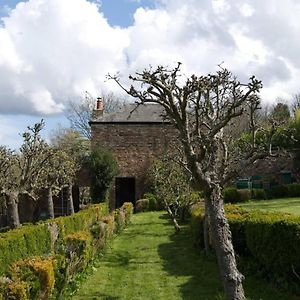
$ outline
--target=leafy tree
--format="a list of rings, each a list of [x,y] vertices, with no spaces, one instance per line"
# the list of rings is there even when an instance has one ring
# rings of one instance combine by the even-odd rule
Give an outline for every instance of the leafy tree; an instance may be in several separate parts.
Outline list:
[[[0,185],[1,195],[5,200],[8,212],[8,220],[11,227],[15,228],[20,226],[20,223],[18,209],[18,193],[15,191],[17,187],[13,186],[12,184],[17,182],[19,176],[20,171],[17,166],[18,164],[18,158],[15,153],[11,150],[3,146],[0,146]]]
[[[225,292],[226,299],[245,299],[242,283],[243,275],[238,271],[228,222],[225,216],[222,192],[223,185],[242,169],[256,160],[272,154],[272,135],[277,131],[275,122],[269,129],[267,145],[258,145],[256,139],[259,127],[256,121],[257,111],[260,107],[260,100],[257,94],[263,85],[253,75],[247,84],[241,83],[226,69],[222,68],[214,74],[210,74],[206,76],[199,76],[193,75],[187,78],[182,76],[179,63],[174,69],[168,69],[160,66],[155,69],[147,69],[130,77],[133,83],[129,89],[125,88],[116,76],[108,76],[118,83],[120,87],[130,95],[137,99],[139,104],[150,103],[157,103],[165,109],[166,116],[171,120],[178,131],[185,158],[183,162],[193,178],[194,185],[197,190],[202,191],[205,198],[205,208],[209,219],[212,238],[218,261],[221,276]],[[228,129],[240,115],[248,119],[248,125],[251,138],[248,149],[240,149],[238,145]]]
[[[161,199],[167,212],[171,218],[175,228],[176,232],[180,232],[180,227],[177,220],[180,216],[193,202],[192,191],[190,183],[188,174],[182,169],[180,165],[166,157],[161,160],[155,160],[152,165],[150,169],[150,176],[153,182],[155,192],[159,199]]]
[[[68,188],[67,198],[69,210],[70,214],[74,213],[74,208],[72,194],[69,190],[72,190],[72,184],[74,180],[77,168],[74,159],[64,151],[52,148],[48,150],[51,154],[46,162],[42,173],[39,179],[39,185],[40,189],[46,189],[47,193],[47,200],[48,218],[54,218],[53,195],[57,195],[61,190],[63,188]]]
[[[50,141],[50,145],[67,153],[76,160],[77,163],[80,164],[84,162],[90,155],[90,140],[83,138],[79,131],[72,129],[68,128],[58,127],[52,134]]]
[[[270,113],[269,118],[270,118],[279,123],[286,123],[290,118],[290,112],[288,104],[282,102],[278,102],[273,108],[271,112]]]
[[[90,161],[91,179],[91,198],[94,203],[103,202],[107,199],[108,193],[111,186],[114,178],[118,174],[118,169],[116,161],[111,153],[107,150],[102,148],[98,148],[92,152]]]
[[[43,120],[32,127],[28,127],[28,131],[24,132],[22,136],[23,138],[23,143],[20,149],[20,154],[16,154],[10,150],[2,147],[0,157],[0,165],[4,166],[0,171],[0,180],[1,194],[5,196],[7,205],[9,224],[12,228],[20,227],[20,222],[18,212],[18,200],[20,195],[25,195],[35,200],[38,198],[36,193],[40,176],[45,170],[46,161],[47,161],[50,155],[47,144],[40,136],[40,132],[43,128],[44,124]]]
[[[67,158],[64,164],[61,165],[65,167],[62,171],[69,174],[67,177],[65,173],[66,179],[69,175],[69,184],[64,186],[66,188],[67,196],[67,200],[70,214],[74,212],[74,209],[72,195],[72,186],[75,182],[76,185],[76,173],[83,168],[88,168],[88,165],[90,157],[90,140],[83,138],[81,134],[77,131],[73,129],[65,128],[58,128],[58,130],[53,133],[51,140],[51,145],[56,149],[60,151],[64,152]]]

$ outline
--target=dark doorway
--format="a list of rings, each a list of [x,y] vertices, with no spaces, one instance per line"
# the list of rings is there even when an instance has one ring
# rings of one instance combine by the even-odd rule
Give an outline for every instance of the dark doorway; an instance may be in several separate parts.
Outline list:
[[[116,186],[116,208],[118,208],[122,206],[124,202],[131,202],[135,205],[135,178],[133,177],[117,177],[115,182]]]

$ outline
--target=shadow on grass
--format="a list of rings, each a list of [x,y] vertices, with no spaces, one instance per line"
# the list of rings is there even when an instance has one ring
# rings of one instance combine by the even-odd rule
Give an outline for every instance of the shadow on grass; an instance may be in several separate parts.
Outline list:
[[[118,300],[122,298],[119,297],[111,296],[103,293],[97,292],[94,293],[88,296],[85,295],[83,299],[90,300],[96,300],[100,299],[107,300]]]
[[[185,284],[181,285],[180,290],[182,299],[206,299],[208,300],[223,299],[223,293],[221,284],[219,279],[217,267],[214,258],[207,258],[196,252],[192,242],[189,229],[184,226],[179,234],[172,234],[170,237],[171,242],[162,244],[158,247],[158,252],[163,261],[164,268],[170,275],[178,277],[179,276],[185,276],[189,277]]]
[[[181,285],[180,290],[182,299],[191,300],[195,299],[216,300],[225,299],[221,283],[216,260],[214,256],[206,256],[202,253],[198,252],[193,245],[191,234],[189,228],[185,226],[179,234],[172,234],[170,237],[170,242],[159,245],[158,252],[163,261],[164,268],[170,275],[178,277],[181,276],[188,276],[189,278],[186,283]],[[247,277],[244,283],[245,292],[248,300],[267,300],[300,299],[299,297],[292,295],[280,292],[262,279],[257,279],[253,277]]]

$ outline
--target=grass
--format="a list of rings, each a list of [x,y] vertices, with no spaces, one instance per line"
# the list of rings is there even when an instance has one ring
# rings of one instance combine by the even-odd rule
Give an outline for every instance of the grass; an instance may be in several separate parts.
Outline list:
[[[141,300],[161,299],[168,300],[184,299],[189,300],[219,300],[223,299],[222,287],[219,279],[217,266],[214,257],[207,258],[193,247],[191,240],[189,228],[185,225],[180,234],[176,235],[170,222],[162,212],[151,212],[134,215],[132,223],[122,234],[113,240],[111,246],[99,261],[93,273],[81,286],[78,292],[72,299],[97,299],[116,300],[120,299]],[[255,300],[267,300],[298,299],[288,295],[279,293],[267,284],[254,278],[247,278],[244,285],[248,297]]]
[[[300,198],[286,198],[282,199],[262,200],[251,201],[244,203],[238,205],[246,209],[256,209],[268,211],[275,212],[279,211],[280,212],[295,214],[300,215]]]

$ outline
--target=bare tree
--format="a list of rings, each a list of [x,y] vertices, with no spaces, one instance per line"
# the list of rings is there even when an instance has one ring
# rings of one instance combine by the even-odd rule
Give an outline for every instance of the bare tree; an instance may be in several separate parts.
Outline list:
[[[91,139],[91,130],[89,124],[90,119],[91,121],[93,109],[95,108],[96,100],[97,100],[86,91],[84,99],[81,102],[69,101],[69,107],[67,111],[67,117],[71,124],[71,128],[79,132],[84,138]],[[122,105],[122,101],[118,98],[112,93],[108,93],[110,94],[103,95],[102,98],[104,105],[104,112],[110,112],[114,111]]]
[[[270,125],[267,135],[268,145],[257,143],[257,134],[260,130],[255,120],[256,113],[260,106],[259,91],[262,87],[262,83],[252,76],[247,84],[241,83],[226,69],[221,68],[214,75],[200,76],[193,75],[185,80],[180,72],[180,62],[177,67],[173,69],[167,69],[161,66],[154,69],[148,69],[129,77],[133,81],[133,85],[128,89],[124,87],[116,76],[107,76],[117,82],[121,88],[137,100],[138,105],[149,103],[156,103],[164,107],[167,117],[172,121],[178,132],[185,156],[185,166],[192,176],[194,181],[194,185],[198,190],[203,192],[205,197],[205,206],[210,222],[212,238],[217,257],[225,294],[227,299],[245,299],[242,283],[243,275],[238,271],[228,222],[225,217],[222,190],[223,185],[228,181],[230,177],[241,169],[259,159],[271,154],[272,150],[272,137],[275,131],[275,125]],[[234,121],[241,116],[248,119],[249,143],[246,147],[240,147],[236,140],[231,137],[229,127],[234,125]],[[233,160],[239,160],[239,164],[231,164]]]

